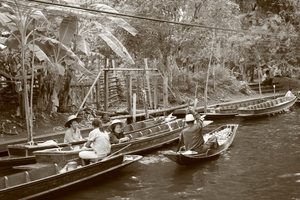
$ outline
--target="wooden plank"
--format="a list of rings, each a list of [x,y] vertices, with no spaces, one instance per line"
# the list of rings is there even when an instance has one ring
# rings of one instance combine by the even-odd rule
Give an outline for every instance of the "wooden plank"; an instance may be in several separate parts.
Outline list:
[[[24,170],[40,169],[41,168],[49,167],[49,164],[37,163],[33,164],[23,165],[18,166],[14,166],[13,169]]]
[[[157,89],[157,77],[153,77],[153,81],[154,85],[153,88],[154,86],[154,93],[153,97],[154,99],[153,98],[154,102],[154,109],[157,109],[158,108],[158,104]]]
[[[132,112],[133,120],[132,118],[133,122],[136,122],[136,93],[134,93],[133,96],[133,114]]]
[[[148,67],[147,58],[144,59],[145,65],[146,77],[146,81],[148,92],[149,102],[150,108],[153,108],[152,100],[151,89],[150,85],[149,74]]]
[[[100,80],[98,79],[96,86],[96,106],[97,110],[100,110],[101,106],[100,105],[100,100],[101,96],[99,95],[101,95],[100,90]],[[99,67],[98,67],[99,69],[101,68]]]
[[[104,111],[108,111],[108,98],[109,94],[108,81],[108,71],[104,71],[104,86],[105,84],[104,93]],[[109,64],[109,59],[106,59],[106,65],[108,68]]]
[[[131,116],[132,112],[132,80],[131,75],[126,75],[126,79],[127,91],[127,99],[128,111]]]
[[[115,69],[116,67],[115,60],[112,60],[112,68]],[[116,74],[116,71],[114,69],[113,71],[113,75],[115,78]]]

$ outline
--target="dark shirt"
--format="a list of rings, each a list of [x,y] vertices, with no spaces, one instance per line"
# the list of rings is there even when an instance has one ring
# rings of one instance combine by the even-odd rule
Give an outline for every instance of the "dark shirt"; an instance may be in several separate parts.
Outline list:
[[[185,149],[186,151],[190,150],[193,151],[202,152],[203,150],[204,139],[202,133],[202,129],[203,125],[201,120],[200,120],[195,124],[190,125],[183,130],[180,135],[180,145],[183,145],[184,143]]]
[[[123,132],[119,133],[119,134],[112,132],[109,134],[111,144],[118,144],[119,143],[119,139],[126,137],[125,136]]]

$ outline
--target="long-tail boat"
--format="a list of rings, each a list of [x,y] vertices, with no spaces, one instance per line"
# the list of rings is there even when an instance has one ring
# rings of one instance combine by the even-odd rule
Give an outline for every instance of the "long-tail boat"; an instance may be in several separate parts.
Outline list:
[[[68,163],[64,166],[59,164],[37,164],[27,165],[27,169],[23,167],[24,171],[11,175],[0,177],[0,199],[6,200],[25,199],[52,199],[67,192],[72,192],[74,189],[86,187],[90,183],[95,183],[99,184],[101,181],[109,176],[113,176],[113,172],[131,164],[141,159],[143,156],[133,155],[125,155],[121,154],[86,165],[84,166],[79,158]]]
[[[297,100],[297,97],[295,96],[291,97],[281,97],[271,100],[257,104],[244,107],[238,109],[238,115],[236,115],[236,116],[244,118],[252,118],[256,117],[267,116],[272,114],[279,113],[288,109],[294,105]]]
[[[21,165],[36,163],[36,159],[33,153],[35,151],[54,148],[58,148],[70,146],[75,146],[80,145],[86,142],[86,140],[75,142],[69,144],[65,143],[57,143],[53,140],[49,140],[45,142],[36,142],[33,144],[24,143],[18,144],[8,145],[7,148],[8,152],[8,156],[0,156],[0,168],[10,168],[14,166]],[[143,132],[145,129],[155,127],[159,125],[162,125],[166,123],[176,119],[176,117],[172,116],[165,117],[160,117],[152,119],[149,119],[142,121],[126,125],[124,129],[125,133],[129,135],[133,134],[136,132]],[[83,137],[87,137],[87,134],[84,134]]]
[[[183,119],[177,119],[167,123],[156,126],[142,130],[124,134],[131,138],[130,141],[122,143],[111,145],[111,153],[117,152],[124,148],[126,148],[121,151],[125,154],[141,154],[150,150],[156,149],[162,146],[170,144],[177,141],[180,133],[183,129],[185,127],[185,123]],[[77,159],[78,153],[83,150],[79,148],[75,149],[71,149],[70,147],[59,148],[47,149],[33,152],[38,163],[57,163],[64,162],[67,160]],[[213,122],[205,120],[203,125],[206,126]]]

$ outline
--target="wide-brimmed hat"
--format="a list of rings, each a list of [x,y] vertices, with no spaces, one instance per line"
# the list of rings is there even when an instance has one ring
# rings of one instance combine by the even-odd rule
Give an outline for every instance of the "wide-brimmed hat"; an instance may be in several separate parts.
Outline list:
[[[66,123],[65,124],[66,127],[70,127],[71,122],[75,120],[76,121],[79,123],[81,122],[82,118],[76,116],[76,115],[73,115],[69,116]]]
[[[112,126],[116,124],[120,124],[122,129],[125,127],[125,123],[118,119],[116,119],[112,121],[108,127],[108,129],[110,129],[111,131]]]
[[[187,114],[185,118],[186,123],[187,122],[190,122],[195,120],[194,116],[191,114]]]

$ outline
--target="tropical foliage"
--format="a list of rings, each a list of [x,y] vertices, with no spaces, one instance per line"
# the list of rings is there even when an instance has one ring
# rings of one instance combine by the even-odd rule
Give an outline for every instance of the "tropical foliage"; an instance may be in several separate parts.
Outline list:
[[[299,56],[298,38],[299,30],[300,4],[299,0],[268,0],[262,1],[248,0],[179,0],[175,1],[165,0],[130,0],[65,0],[47,1],[43,3],[33,1],[1,0],[0,27],[2,34],[0,41],[2,45],[0,75],[14,82],[13,87],[20,91],[20,102],[25,102],[22,107],[34,108],[32,100],[33,91],[26,83],[33,84],[36,79],[40,83],[36,107],[40,110],[50,113],[55,112],[59,109],[66,109],[70,101],[70,85],[72,81],[76,84],[84,77],[88,79],[94,79],[98,69],[93,64],[93,60],[107,58],[117,60],[123,66],[128,67],[139,64],[145,58],[163,72],[165,84],[174,85],[181,83],[178,88],[187,89],[184,84],[181,70],[197,72],[201,78],[208,74],[212,79],[208,82],[215,87],[214,79],[218,76],[219,80],[226,82],[232,79],[233,72],[241,74],[245,81],[250,68],[254,72],[254,66],[276,66],[282,70],[295,72],[298,68]],[[193,85],[201,80],[194,76],[193,81],[186,85]],[[34,115],[30,113],[24,113],[29,119]],[[226,79],[221,78],[219,74],[226,74]],[[223,82],[216,82],[222,87]],[[207,69],[211,64],[212,70]],[[165,94],[168,93],[165,87]]]

